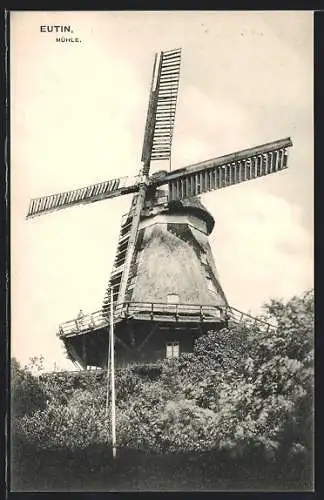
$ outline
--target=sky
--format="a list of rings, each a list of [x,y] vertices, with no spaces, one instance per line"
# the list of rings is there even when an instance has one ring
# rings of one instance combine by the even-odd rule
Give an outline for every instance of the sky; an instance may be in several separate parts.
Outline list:
[[[181,75],[172,154],[173,169],[267,142],[291,136],[294,145],[289,150],[289,168],[279,173],[203,195],[201,199],[216,221],[210,241],[222,285],[231,305],[247,312],[258,314],[263,303],[273,297],[287,300],[313,286],[313,16],[310,11],[216,12],[193,11],[129,12],[11,12],[10,46],[11,96],[11,352],[23,365],[33,356],[44,355],[46,369],[61,368],[74,369],[72,363],[65,359],[62,344],[56,336],[59,323],[75,318],[79,310],[90,313],[101,308],[115,253],[121,217],[128,211],[131,195],[62,211],[25,221],[30,198],[77,188],[121,176],[136,175],[141,167],[141,153],[154,54],[159,51],[182,47]],[[70,25],[79,42],[56,42],[56,37],[64,34],[41,32],[40,25]],[[162,167],[154,164],[151,172]]]

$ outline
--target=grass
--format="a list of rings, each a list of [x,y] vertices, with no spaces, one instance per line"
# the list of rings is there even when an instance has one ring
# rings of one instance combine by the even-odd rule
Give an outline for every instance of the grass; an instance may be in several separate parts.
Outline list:
[[[88,450],[79,450],[73,453],[62,450],[38,451],[30,449],[24,456],[24,463],[14,463],[11,485],[11,491],[143,491],[147,490],[164,491],[168,490],[189,491],[200,490],[221,491],[311,491],[312,485],[310,467],[306,464],[288,464],[263,462],[259,460],[253,461],[233,461],[223,460],[211,453],[167,455],[149,454],[136,450],[118,449],[117,459],[113,460],[111,450],[101,447]]]

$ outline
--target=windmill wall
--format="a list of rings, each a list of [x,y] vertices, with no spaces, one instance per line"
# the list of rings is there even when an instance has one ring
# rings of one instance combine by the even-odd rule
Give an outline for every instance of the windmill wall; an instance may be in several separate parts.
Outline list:
[[[138,302],[166,303],[170,295],[174,294],[178,296],[178,303],[186,304],[226,305],[226,298],[218,279],[218,275],[208,239],[208,230],[205,220],[190,213],[170,213],[160,214],[143,220],[140,227],[137,247],[135,255],[133,270],[133,278],[127,293],[127,300]]]
[[[122,320],[115,322],[115,344],[116,364],[122,366],[128,363],[154,361],[166,357],[170,344],[177,345],[179,353],[192,352],[195,339],[210,329],[222,328],[225,320],[221,312],[228,304],[220,283],[208,237],[214,226],[214,220],[198,200],[191,200],[179,204],[155,205],[142,212],[131,269],[125,296],[126,312]],[[65,339],[66,348],[72,358],[77,360],[84,366],[106,366],[108,349],[108,327],[104,325],[97,329],[90,329],[86,334],[72,336]]]

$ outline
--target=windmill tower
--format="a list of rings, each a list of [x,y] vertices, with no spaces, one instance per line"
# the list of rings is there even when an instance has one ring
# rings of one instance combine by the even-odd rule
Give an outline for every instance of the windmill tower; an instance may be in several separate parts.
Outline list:
[[[200,201],[198,195],[287,169],[287,148],[293,145],[289,137],[171,171],[160,171],[150,175],[151,161],[170,160],[180,72],[181,49],[160,52],[155,57],[141,160],[142,166],[137,176],[120,178],[69,191],[31,200],[27,219],[65,208],[134,193],[129,212],[123,216],[114,264],[107,286],[107,290],[102,309],[90,315],[80,317],[62,324],[58,333],[65,346],[69,358],[84,369],[90,366],[102,367],[106,365],[111,289],[113,294],[116,360],[118,364],[159,359],[163,357],[177,356],[180,352],[191,351],[196,337],[209,330],[223,328],[230,319],[234,320],[245,315],[229,306],[219,279],[208,238],[214,227],[214,219]]]

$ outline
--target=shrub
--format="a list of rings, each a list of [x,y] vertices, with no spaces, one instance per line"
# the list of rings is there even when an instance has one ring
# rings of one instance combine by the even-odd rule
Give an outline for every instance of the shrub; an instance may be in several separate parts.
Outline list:
[[[14,357],[11,361],[11,414],[13,418],[20,417],[26,415],[28,416],[37,410],[45,408],[46,404],[47,396],[46,392],[37,377],[33,376],[30,372],[27,367],[22,368],[16,359]]]
[[[158,370],[128,367],[116,370],[117,422],[117,437],[119,446],[168,453],[227,452],[237,457],[263,453],[268,458],[280,458],[305,455],[312,452],[313,352],[313,330],[314,312],[312,291],[300,297],[294,297],[286,303],[272,300],[264,308],[263,318],[270,319],[278,325],[275,331],[261,331],[255,326],[242,324],[216,332],[210,332],[197,340],[193,354],[183,354],[180,358],[161,362]],[[37,379],[14,364],[14,399],[17,409],[19,436],[40,448],[84,449],[95,444],[110,445],[110,418],[105,413],[107,377],[105,372],[58,373],[43,375]]]

